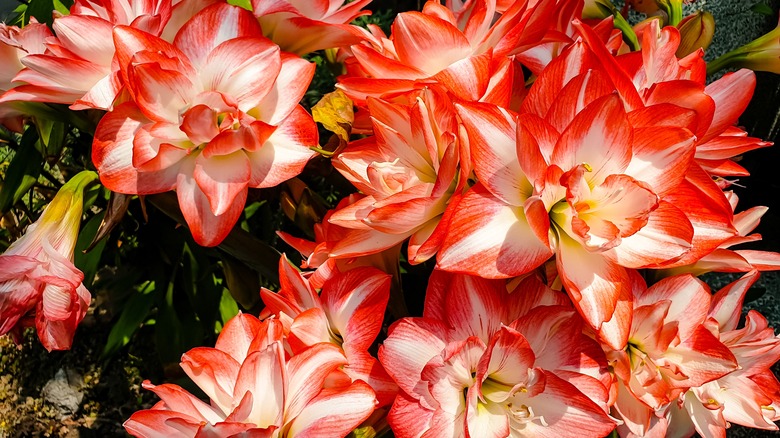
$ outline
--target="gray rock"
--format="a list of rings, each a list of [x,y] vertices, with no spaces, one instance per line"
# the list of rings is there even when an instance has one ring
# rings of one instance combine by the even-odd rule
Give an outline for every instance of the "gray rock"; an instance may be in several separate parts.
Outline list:
[[[73,371],[60,368],[52,379],[47,382],[42,391],[42,395],[44,399],[60,412],[63,417],[69,416],[75,413],[79,408],[84,396],[80,390],[82,378],[79,374]]]

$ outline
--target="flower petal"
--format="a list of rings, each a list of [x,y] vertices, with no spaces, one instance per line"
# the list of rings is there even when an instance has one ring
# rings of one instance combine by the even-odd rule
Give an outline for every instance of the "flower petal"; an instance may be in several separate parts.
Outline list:
[[[262,31],[259,24],[253,14],[245,9],[225,3],[217,3],[204,9],[189,20],[176,35],[174,43],[197,68],[206,64],[206,59],[213,50],[222,43],[233,38],[246,37],[262,37]]]
[[[523,274],[539,266],[551,256],[552,252],[547,245],[540,241],[528,223],[522,208],[510,206],[495,198],[478,182],[462,199],[455,208],[447,236],[439,253],[437,266],[441,269],[492,278],[505,278]]]

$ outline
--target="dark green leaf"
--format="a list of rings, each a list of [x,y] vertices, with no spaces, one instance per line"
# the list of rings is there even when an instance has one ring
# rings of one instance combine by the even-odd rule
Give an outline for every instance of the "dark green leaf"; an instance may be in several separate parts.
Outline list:
[[[762,15],[773,16],[775,13],[773,9],[768,5],[765,3],[760,2],[755,4],[749,9],[754,12]]]
[[[53,21],[53,12],[55,9],[54,0],[37,0],[29,2],[27,12],[29,17],[35,17],[40,22],[51,26]]]
[[[128,343],[133,334],[145,320],[157,295],[155,285],[153,281],[147,281],[141,286],[135,288],[135,292],[125,305],[119,318],[116,323],[112,328],[102,354],[104,358],[113,354]]]
[[[218,308],[222,292],[222,286],[216,283],[214,279],[214,268],[209,259],[199,247],[185,244],[182,257],[182,287],[186,293],[190,304],[195,311],[203,326],[204,331],[211,330],[218,316]]]
[[[21,4],[14,9],[14,11],[7,17],[7,23],[22,27],[28,23],[28,17],[27,13],[28,5],[26,4]]]
[[[158,315],[156,320],[155,337],[158,353],[163,364],[169,364],[178,363],[182,354],[190,349],[202,344],[204,333],[200,323],[196,318],[194,309],[190,305],[186,297],[182,297],[180,291],[176,291],[175,283],[176,273],[174,273],[166,291],[164,299],[158,306]]]
[[[226,285],[233,299],[240,304],[245,309],[251,309],[259,302],[260,279],[256,271],[234,258],[226,254],[221,257],[223,269],[225,276]]]
[[[228,236],[217,248],[232,256],[273,282],[278,282],[278,264],[281,254],[275,249],[262,240],[256,238],[238,227],[234,227]],[[145,197],[149,202],[182,225],[187,225],[178,206],[176,195],[172,193],[163,193]]]
[[[43,164],[43,160],[41,154],[36,150],[35,144],[39,136],[34,129],[27,129],[24,134],[20,143],[19,147],[6,172],[5,179],[0,190],[0,213],[5,213],[15,204],[20,200],[25,193],[32,188],[40,174]]]
[[[99,229],[104,214],[102,213],[93,217],[83,226],[79,235],[74,253],[74,265],[84,273],[84,278],[83,283],[88,289],[91,288],[95,275],[100,267],[100,262],[102,254],[106,244],[105,239],[89,250],[87,250]]]
[[[59,156],[65,140],[66,128],[64,122],[53,121],[39,118],[35,120],[35,125],[38,131],[40,140],[38,144],[42,147],[40,151],[45,157]]]

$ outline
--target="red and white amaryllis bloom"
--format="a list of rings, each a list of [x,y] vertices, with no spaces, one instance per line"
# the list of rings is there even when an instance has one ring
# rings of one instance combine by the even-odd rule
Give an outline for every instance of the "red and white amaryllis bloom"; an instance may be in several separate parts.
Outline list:
[[[641,100],[647,105],[666,103],[679,107],[674,110],[682,120],[687,117],[690,121],[688,127],[697,135],[695,161],[711,175],[722,177],[749,175],[747,171],[735,162],[732,158],[755,149],[769,146],[773,143],[748,136],[744,130],[735,126],[739,117],[747,107],[755,87],[755,73],[746,69],[727,74],[705,86],[706,66],[702,49],[680,59],[675,55],[681,40],[679,29],[671,26],[660,28],[658,20],[654,20],[643,30],[641,50],[622,55],[613,59],[601,57],[602,61],[615,63],[618,68],[612,70],[613,81],[619,76],[626,76],[635,87]],[[593,36],[583,26],[578,26],[590,43]]]
[[[762,217],[769,209],[763,206],[757,206],[733,215],[733,225],[737,231],[737,235],[724,241],[714,250],[691,265],[680,266],[659,272],[662,277],[684,273],[691,273],[695,275],[699,275],[709,272],[748,272],[753,270],[766,271],[780,270],[780,253],[775,252],[745,249],[732,249],[730,247],[747,243],[760,241],[762,237],[757,233],[752,233],[759,224]],[[732,192],[725,192],[732,207],[736,210],[738,199],[737,195]]]
[[[363,10],[372,0],[358,0],[347,3],[343,0],[252,0],[253,11],[258,18],[265,35],[285,51],[302,55],[318,50],[341,47],[359,43],[364,38],[362,32],[355,26],[348,24],[359,16],[371,14],[369,10]]]
[[[625,102],[636,89],[617,86],[595,65],[577,74],[579,64],[592,62],[592,54],[579,42],[555,59],[530,89],[519,115],[489,104],[462,104],[457,107],[467,133],[475,173],[479,182],[466,193],[451,213],[452,219],[437,262],[441,269],[492,277],[512,277],[531,271],[555,254],[559,275],[572,300],[587,322],[596,329],[612,317],[621,294],[629,291],[628,269],[662,267],[686,257],[698,259],[737,233],[731,225],[732,210],[720,188],[693,161],[695,136],[689,129],[668,123],[668,105],[638,106],[629,112]]]
[[[334,270],[344,272],[360,267],[373,267],[396,277],[398,276],[400,253],[400,244],[368,255],[345,258],[330,258],[331,250],[350,235],[354,238],[354,233],[376,233],[372,230],[354,230],[330,223],[329,218],[337,211],[357,202],[365,196],[353,193],[340,201],[334,209],[328,211],[324,216],[321,223],[314,224],[315,241],[298,238],[281,231],[277,231],[277,235],[286,243],[298,251],[303,258],[301,269],[314,269],[314,272],[306,272],[306,278],[314,288],[321,288],[328,279],[333,276]]]
[[[112,191],[129,194],[149,194],[176,190],[182,211],[197,243],[206,246],[217,245],[225,238],[243,210],[248,189],[274,186],[297,175],[315,153],[308,147],[318,144],[317,129],[311,117],[298,103],[312,78],[314,66],[298,57],[281,53],[278,47],[263,37],[255,16],[241,8],[220,3],[205,9],[188,22],[177,35],[173,45],[157,37],[130,27],[118,26],[113,32],[122,76],[133,101],[118,106],[102,119],[96,130],[92,157],[104,185]]]
[[[181,366],[187,374],[210,399],[210,404],[205,403],[175,384],[153,385],[146,380],[144,387],[155,392],[162,400],[150,409],[134,413],[124,424],[127,431],[135,437],[206,436],[236,436],[242,434],[264,438],[303,436],[345,436],[373,413],[376,400],[370,387],[360,380],[345,386],[325,388],[327,375],[347,362],[338,347],[329,343],[318,344],[289,358],[285,354],[283,343],[283,331],[280,321],[272,319],[261,322],[251,315],[239,314],[226,324],[214,348],[199,347],[183,354]]]
[[[613,350],[605,346],[610,363],[615,371],[617,396],[613,411],[624,423],[621,434],[631,433],[637,436],[644,436],[651,428],[666,427],[665,421],[657,421],[665,417],[667,408],[690,388],[698,387],[727,375],[738,368],[737,359],[716,333],[712,332],[707,322],[710,315],[711,293],[706,285],[689,274],[666,278],[647,289],[638,274],[634,273],[633,298],[629,312],[621,312],[621,317],[630,321],[630,331],[622,336],[627,336],[626,348]],[[622,342],[609,342],[616,345]]]
[[[279,272],[281,286],[278,294],[262,287],[260,294],[266,306],[261,317],[273,315],[283,323],[288,342],[294,354],[319,343],[332,343],[341,348],[349,362],[336,373],[345,373],[351,381],[362,380],[368,383],[374,390],[381,406],[390,405],[397,394],[397,387],[378,362],[368,351],[382,328],[383,318],[389,297],[391,276],[372,267],[360,267],[341,274],[337,268],[322,286],[319,294],[306,278],[283,256],[280,261]]]
[[[330,249],[330,256],[341,258],[372,254],[400,244],[409,238],[408,259],[411,263],[420,263],[432,257],[439,249],[446,225],[442,218],[451,196],[464,184],[463,169],[467,164],[461,165],[460,157],[464,155],[457,140],[458,123],[450,100],[442,93],[427,88],[407,96],[411,105],[391,104],[381,100],[369,98],[368,105],[374,135],[351,143],[332,160],[334,167],[366,196],[354,203],[336,211],[327,219],[331,223],[351,230]]]
[[[29,23],[22,29],[15,26],[9,26],[4,23],[0,23],[0,95],[18,85],[14,80],[16,76],[24,67],[20,60],[29,55],[43,53],[46,48],[44,43],[47,38],[52,36],[51,32],[45,24],[38,23],[35,18],[31,18]],[[21,118],[25,113],[22,102],[6,102],[0,104],[0,123],[13,131],[23,132],[23,124]]]
[[[609,381],[604,358],[597,344],[582,334],[581,320],[572,308],[561,306],[539,306],[556,303],[556,295],[532,275],[509,294],[503,281],[461,276],[435,271],[426,296],[426,306],[423,318],[404,318],[393,325],[379,352],[380,359],[402,390],[387,418],[397,437],[431,436],[442,437],[478,436],[483,437],[528,436],[605,436],[616,426],[605,413],[607,394],[602,379]]]
[[[157,35],[165,33],[172,37],[181,25],[195,13],[216,0],[182,0],[174,7],[171,0],[77,0],[71,8],[69,15],[56,17],[52,26],[56,36],[46,39],[46,51],[25,57],[21,62],[27,67],[14,78],[20,84],[0,98],[0,102],[25,101],[71,104],[72,109],[110,109],[122,87],[118,66],[114,57],[115,50],[111,30],[117,25],[125,25]]]
[[[367,37],[368,41],[351,47],[354,57],[347,60],[348,74],[341,77],[337,86],[360,106],[364,106],[366,96],[379,97],[386,94],[403,92],[433,83],[439,83],[461,99],[479,100],[508,105],[512,92],[514,76],[521,70],[507,57],[521,52],[539,42],[549,25],[555,5],[555,1],[543,0],[538,2],[516,1],[495,20],[498,5],[495,0],[473,3],[473,7],[456,18],[452,11],[435,0],[429,0],[421,12],[406,12],[398,15],[394,23],[392,36],[389,40],[378,28],[374,28],[374,35]],[[515,89],[523,90],[522,84],[514,84]]]
[[[719,335],[719,339],[734,355],[739,365],[738,369],[720,378],[690,390],[679,399],[680,410],[672,410],[670,425],[681,431],[686,430],[691,435],[696,432],[705,437],[725,437],[727,429],[731,423],[764,430],[779,430],[774,422],[780,420],[780,384],[770,367],[780,359],[780,336],[776,336],[764,317],[754,310],[749,311],[743,328],[737,329],[745,293],[759,279],[758,271],[753,271],[722,289],[714,296],[709,314],[711,330]]]
[[[73,255],[78,235],[83,208],[83,190],[98,179],[94,172],[85,171],[76,175],[63,186],[35,223],[29,226],[25,234],[11,245],[0,257],[0,336],[13,331],[16,336],[21,335],[21,329],[31,325],[35,326],[41,343],[48,351],[69,349],[77,326],[85,316],[92,297],[82,283],[84,276],[73,264]]]

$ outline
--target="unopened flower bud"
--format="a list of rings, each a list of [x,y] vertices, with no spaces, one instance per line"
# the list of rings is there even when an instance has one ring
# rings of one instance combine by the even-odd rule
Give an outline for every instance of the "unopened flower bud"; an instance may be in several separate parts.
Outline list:
[[[585,19],[603,19],[613,15],[615,8],[613,4],[608,0],[586,0],[583,8],[582,17]]]
[[[48,350],[60,350],[70,348],[76,327],[85,315],[92,297],[82,283],[83,273],[74,266],[73,259],[82,214],[84,190],[99,178],[95,172],[85,171],[76,175],[62,187],[35,223],[29,226],[25,234],[11,245],[0,257],[0,334],[17,332],[33,321],[42,344]]]
[[[766,71],[780,74],[780,23],[775,29],[751,42],[739,48],[725,54],[708,64],[707,69],[708,75],[728,67],[747,68],[756,71]]]
[[[715,21],[713,16],[708,12],[700,11],[683,19],[677,26],[680,32],[681,37],[681,41],[676,54],[677,58],[682,58],[694,52],[699,49],[707,49],[713,38],[715,26]]]

